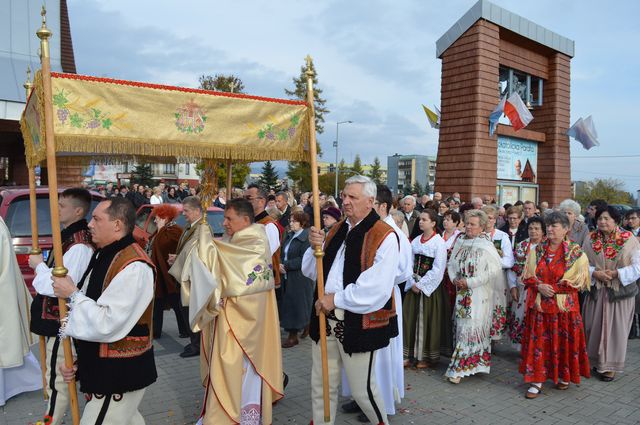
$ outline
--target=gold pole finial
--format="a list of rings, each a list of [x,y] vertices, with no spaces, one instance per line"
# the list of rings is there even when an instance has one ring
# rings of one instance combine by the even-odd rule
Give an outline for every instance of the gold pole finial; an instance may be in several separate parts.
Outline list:
[[[314,76],[313,66],[312,57],[309,55],[307,55],[305,59],[306,61],[307,69],[305,73],[308,78],[313,78]]]
[[[26,94],[26,98],[28,98],[31,92],[33,85],[31,81],[31,73],[30,66],[28,66],[27,71],[27,78],[23,86],[25,88]]]
[[[36,33],[36,34],[41,41],[41,51],[40,53],[41,57],[49,57],[49,48],[48,39],[52,36],[52,32],[48,28],[46,25],[46,9],[43,4],[41,13],[42,17],[42,24]]]

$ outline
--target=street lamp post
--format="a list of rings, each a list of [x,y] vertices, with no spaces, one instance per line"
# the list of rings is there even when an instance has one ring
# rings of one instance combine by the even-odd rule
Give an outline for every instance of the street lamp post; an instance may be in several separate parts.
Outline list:
[[[338,196],[338,178],[339,174],[338,161],[338,156],[339,126],[340,124],[349,123],[353,123],[353,121],[349,120],[346,121],[336,122],[336,140],[335,140],[333,145],[336,149],[335,175],[335,193],[334,195],[337,202]]]

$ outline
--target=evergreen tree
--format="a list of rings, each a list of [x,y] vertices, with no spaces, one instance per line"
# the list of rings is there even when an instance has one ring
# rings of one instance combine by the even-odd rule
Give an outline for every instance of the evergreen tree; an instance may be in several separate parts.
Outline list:
[[[352,164],[351,171],[355,174],[362,175],[364,174],[364,170],[362,168],[361,160],[359,154],[356,154],[353,165]]]
[[[135,177],[131,180],[135,183],[141,184],[146,186],[150,186],[154,183],[153,179],[153,175],[152,166],[149,164],[136,164],[133,169],[132,175]]]
[[[381,164],[378,157],[374,157],[374,161],[368,174],[368,178],[369,177],[377,184],[383,184],[381,165]]]
[[[421,196],[424,192],[423,188],[419,182],[417,181],[416,181],[412,188],[411,194],[412,193],[417,193],[418,196]]]
[[[238,163],[232,163],[232,186],[238,188],[243,188],[245,184],[246,178],[250,173],[250,167],[248,163],[236,162]],[[219,163],[216,172],[218,183],[218,187],[226,187],[227,182],[226,181],[227,176],[226,163]],[[229,193],[228,189],[226,193]]]
[[[311,172],[310,163],[293,161],[288,164],[287,176],[293,181],[298,190],[302,190],[307,191],[311,190]],[[314,91],[314,104],[316,131],[319,134],[323,133],[324,114],[329,113],[329,111],[325,106],[326,100],[321,97],[322,89],[318,89],[318,80],[313,63],[310,68],[314,73],[313,79]],[[293,79],[294,86],[293,90],[285,89],[286,95],[293,99],[302,100],[306,100],[307,96],[307,78],[306,74],[307,68],[306,62],[301,68],[301,72],[299,77]],[[316,142],[318,156],[322,155],[320,147]]]
[[[272,164],[268,159],[264,164],[262,168],[262,174],[259,180],[259,184],[265,187],[270,189],[277,190],[279,186],[278,183],[278,174],[275,168]]]
[[[200,76],[199,81],[201,89],[208,90],[225,92],[244,93],[244,84],[240,78],[232,74],[229,75],[217,74],[214,77],[207,75]]]

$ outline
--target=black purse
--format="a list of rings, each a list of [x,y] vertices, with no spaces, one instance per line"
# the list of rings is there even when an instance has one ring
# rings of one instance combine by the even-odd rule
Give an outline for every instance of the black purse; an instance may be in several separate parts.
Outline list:
[[[635,282],[625,286],[620,283],[619,288],[617,291],[610,287],[606,287],[608,294],[609,301],[614,302],[634,297],[638,294],[639,288],[638,290],[638,286]]]

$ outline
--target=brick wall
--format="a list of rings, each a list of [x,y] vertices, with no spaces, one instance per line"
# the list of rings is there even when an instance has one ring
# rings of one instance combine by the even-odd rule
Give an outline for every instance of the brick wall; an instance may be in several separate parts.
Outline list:
[[[436,173],[435,190],[447,194],[458,191],[464,200],[468,201],[474,196],[488,194],[493,196],[496,191],[496,179],[497,145],[496,138],[490,138],[488,132],[488,116],[495,106],[498,95],[499,48],[500,43],[498,26],[485,20],[479,20],[442,54],[441,117]]]

